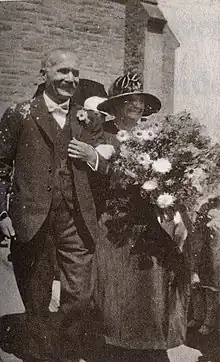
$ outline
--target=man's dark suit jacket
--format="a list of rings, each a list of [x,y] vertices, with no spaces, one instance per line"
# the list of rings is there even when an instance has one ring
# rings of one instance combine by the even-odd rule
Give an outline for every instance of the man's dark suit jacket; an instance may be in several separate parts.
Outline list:
[[[13,181],[11,190],[10,215],[18,238],[23,242],[27,242],[32,239],[44,222],[48,214],[51,205],[53,189],[54,165],[54,144],[50,124],[55,121],[52,116],[48,111],[42,95],[32,100],[19,104],[15,107],[8,108],[2,118],[0,124],[0,212],[6,210],[6,195],[9,189],[12,170],[14,169]],[[84,219],[86,225],[94,241],[98,239],[98,229],[94,201],[91,191],[88,179],[88,175],[92,172],[86,164],[72,162],[72,168],[76,193],[80,207],[80,211]],[[72,136],[78,138],[77,139],[96,146],[104,141],[102,129],[98,119],[93,120],[86,128],[76,120],[76,116],[77,106],[72,105],[70,109],[69,116]],[[102,165],[100,161],[100,170]]]

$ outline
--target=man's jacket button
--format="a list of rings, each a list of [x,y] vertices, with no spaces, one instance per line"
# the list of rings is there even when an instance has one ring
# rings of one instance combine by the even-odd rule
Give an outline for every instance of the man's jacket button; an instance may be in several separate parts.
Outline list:
[[[47,191],[51,191],[52,190],[52,186],[48,186],[47,189]]]
[[[53,172],[52,171],[52,167],[49,167],[48,170],[49,173]]]

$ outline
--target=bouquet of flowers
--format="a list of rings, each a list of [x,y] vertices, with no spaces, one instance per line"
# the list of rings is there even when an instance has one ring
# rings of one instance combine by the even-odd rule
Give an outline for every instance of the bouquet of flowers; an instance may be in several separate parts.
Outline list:
[[[220,194],[219,182],[220,178],[220,145],[213,143],[212,139],[208,136],[205,127],[200,124],[197,120],[193,119],[189,113],[183,112],[178,114],[161,117],[158,115],[153,115],[144,120],[143,118],[139,121],[135,127],[129,131],[124,130],[120,130],[116,136],[119,142],[119,146],[112,160],[114,173],[118,173],[121,177],[114,179],[111,187],[127,190],[133,187],[139,190],[139,194],[142,199],[146,198],[162,212],[166,212],[170,208],[174,208],[178,204],[183,204],[194,219],[202,204],[207,203],[212,198],[218,197]]]

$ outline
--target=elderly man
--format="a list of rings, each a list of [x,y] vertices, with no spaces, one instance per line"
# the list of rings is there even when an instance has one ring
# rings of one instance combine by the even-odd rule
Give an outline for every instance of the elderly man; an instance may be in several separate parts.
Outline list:
[[[94,202],[88,181],[89,173],[98,170],[98,155],[94,147],[103,142],[103,132],[95,116],[86,123],[77,118],[78,108],[74,99],[79,81],[78,59],[73,52],[60,49],[49,53],[42,63],[41,73],[45,82],[45,90],[42,94],[31,100],[7,109],[0,123],[0,229],[6,237],[11,238],[11,255],[17,284],[28,316],[27,320],[32,336],[39,342],[41,353],[40,360],[54,360],[53,353],[46,327],[48,322],[48,312],[54,275],[54,250],[56,250],[57,261],[61,274],[61,292],[60,309],[62,335],[65,341],[78,327],[72,327],[72,322],[79,320],[90,307],[91,283],[91,264],[94,244],[98,238],[98,230]],[[9,190],[13,164],[14,170],[9,211],[6,207],[6,196]],[[75,150],[72,160],[68,158],[67,150],[69,142],[74,138]]]

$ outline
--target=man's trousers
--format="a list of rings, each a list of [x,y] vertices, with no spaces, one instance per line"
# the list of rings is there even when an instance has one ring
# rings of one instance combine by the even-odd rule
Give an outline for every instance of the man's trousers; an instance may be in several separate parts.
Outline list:
[[[52,321],[51,329],[54,331],[58,324],[59,334],[59,343],[63,348],[65,353],[71,345],[71,349],[77,348],[75,344],[79,343],[79,337],[82,332],[83,327],[83,323],[89,315],[92,290],[92,284],[91,280],[92,276],[92,258],[93,246],[91,238],[80,216],[75,214],[63,200],[60,206],[55,210],[51,210],[46,220],[41,228],[31,241],[25,244],[18,240],[13,241],[11,247],[12,260],[17,283],[27,314],[31,332],[35,339],[39,340],[41,345],[42,355],[51,355],[54,353],[52,341],[50,344],[51,333],[48,330],[49,306],[52,293],[52,285],[54,277],[54,256],[55,254],[60,272],[61,290],[60,309],[54,321]]]
[[[92,362],[147,362],[168,362],[170,361],[166,350],[144,350],[126,349],[115,346],[108,345],[103,348],[103,353],[98,356],[97,360]]]

